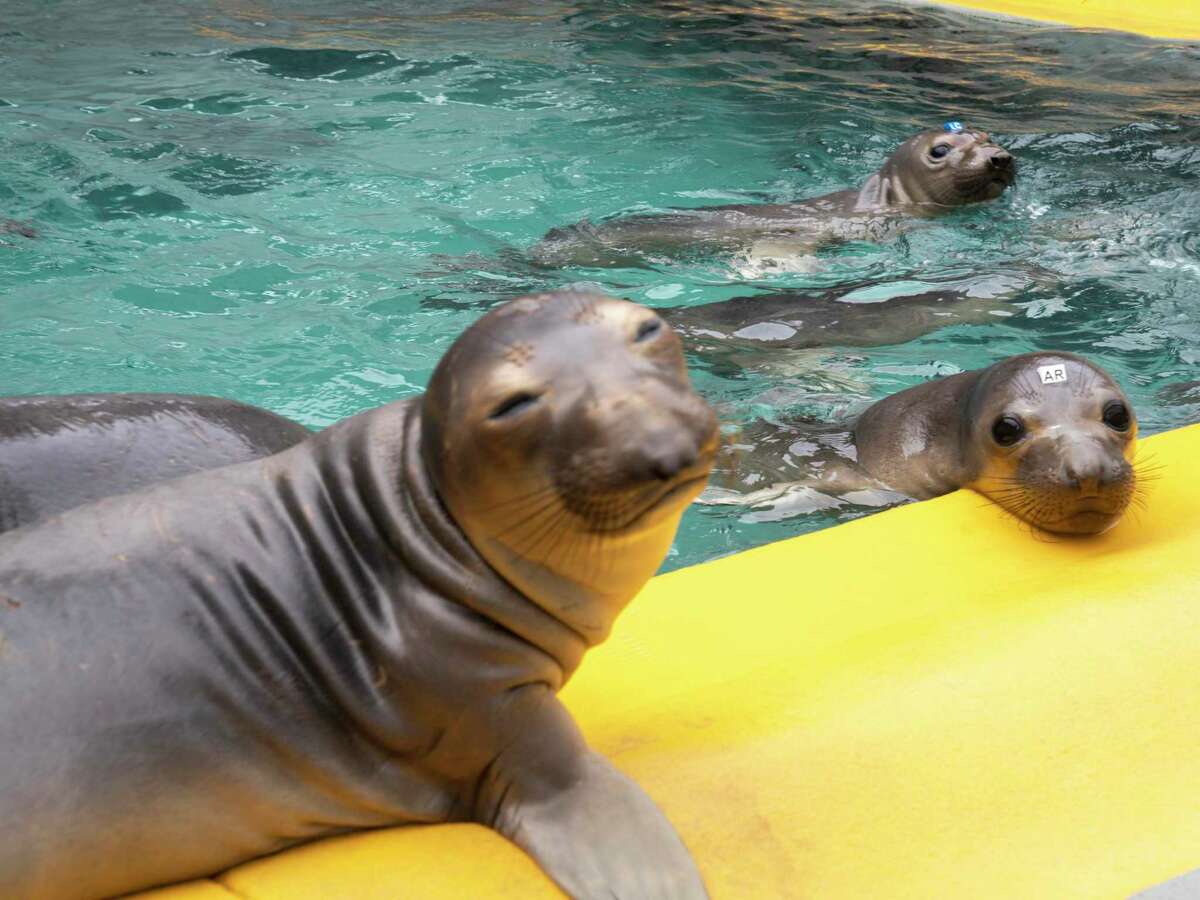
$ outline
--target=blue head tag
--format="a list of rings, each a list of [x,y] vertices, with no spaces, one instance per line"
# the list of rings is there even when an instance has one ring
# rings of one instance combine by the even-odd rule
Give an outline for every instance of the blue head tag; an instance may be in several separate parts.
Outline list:
[[[963,124],[958,121],[946,121],[943,126],[943,130],[949,133],[956,134],[962,132],[964,128]]]

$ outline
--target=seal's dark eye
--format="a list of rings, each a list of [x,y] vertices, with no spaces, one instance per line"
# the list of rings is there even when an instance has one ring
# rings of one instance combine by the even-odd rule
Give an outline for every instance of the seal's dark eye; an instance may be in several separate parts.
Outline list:
[[[1004,446],[1012,446],[1025,434],[1025,428],[1020,419],[1010,415],[1004,415],[997,419],[992,428],[992,435],[997,444]]]
[[[526,392],[522,392],[513,395],[502,402],[494,409],[489,418],[495,420],[511,418],[531,408],[539,400],[538,396]]]
[[[656,318],[643,321],[639,326],[634,339],[635,342],[643,342],[657,335],[661,331],[663,322]]]
[[[952,149],[950,145],[946,144],[936,144],[929,151],[931,157],[938,159],[945,157]]]
[[[1103,410],[1102,419],[1105,425],[1118,432],[1124,432],[1128,430],[1131,424],[1131,416],[1128,408],[1122,401],[1114,400],[1106,404]]]

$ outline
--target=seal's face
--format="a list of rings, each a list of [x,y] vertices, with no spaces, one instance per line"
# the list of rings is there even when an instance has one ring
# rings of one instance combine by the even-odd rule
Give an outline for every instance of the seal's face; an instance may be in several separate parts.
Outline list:
[[[718,446],[717,420],[711,409],[690,387],[679,338],[652,310],[596,293],[562,292],[520,298],[494,310],[466,331],[438,365],[422,405],[423,453],[445,504],[480,554],[513,585],[592,639],[603,636],[616,612],[661,565],[685,507],[703,490]]]
[[[986,132],[970,130],[951,132],[940,130],[928,130],[915,135],[899,147],[880,172],[890,170],[898,184],[897,189],[905,192],[910,202],[955,206],[996,199],[1016,180],[1016,161],[1010,153],[993,142]]]
[[[1096,534],[1116,525],[1135,494],[1136,478],[1133,462],[1137,424],[1132,408],[1124,393],[1105,372],[1082,358],[1071,354],[1027,354],[1004,361],[983,376],[971,396],[966,445],[980,475],[969,485],[1021,518],[1051,533]]]

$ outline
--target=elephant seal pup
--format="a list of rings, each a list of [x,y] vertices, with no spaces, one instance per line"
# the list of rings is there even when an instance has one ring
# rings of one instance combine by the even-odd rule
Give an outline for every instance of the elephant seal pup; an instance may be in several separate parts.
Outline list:
[[[922,500],[967,487],[979,492],[1019,518],[1051,533],[1096,534],[1116,525],[1136,493],[1138,479],[1133,464],[1138,426],[1130,402],[1115,381],[1099,367],[1075,354],[1043,352],[1010,357],[990,367],[949,376],[901,391],[868,407],[852,426],[852,446],[840,446],[827,435],[838,429],[815,425],[810,440],[801,428],[785,428],[785,438],[773,437],[763,425],[757,442],[772,459],[756,459],[754,450],[735,439],[714,480],[724,489],[755,487],[740,503],[761,505],[797,485],[840,496],[860,491],[889,490]],[[813,452],[807,467],[798,465],[791,447]],[[728,492],[716,495],[713,502],[731,502]],[[757,488],[772,481],[773,489]]]
[[[8,895],[37,900],[102,897],[201,876],[321,835],[397,823],[475,821],[491,826],[525,849],[562,888],[575,897],[704,897],[702,879],[680,839],[646,794],[590,749],[555,693],[663,560],[685,507],[703,488],[719,441],[714,413],[690,386],[679,339],[651,310],[599,294],[561,293],[525,297],[496,308],[464,332],[438,364],[426,394],[351,417],[274,456],[172,480],[139,492],[100,500],[45,522],[0,536],[0,754],[0,818],[11,824],[0,850],[0,879]]]
[[[903,281],[894,283],[864,282],[835,289],[795,290],[746,296],[693,306],[660,308],[658,312],[682,335],[690,351],[719,355],[733,353],[740,357],[765,356],[780,349],[798,350],[832,346],[861,347],[902,344],[949,325],[987,323],[1014,314],[1006,302],[1031,280],[998,273],[942,282]]]
[[[630,266],[679,255],[747,252],[753,257],[784,257],[812,251],[824,243],[852,240],[882,240],[894,234],[899,216],[927,217],[971,203],[997,199],[1015,180],[1016,164],[1011,154],[993,142],[988,134],[951,121],[940,129],[923,131],[907,139],[858,189],[844,190],[793,203],[757,205],[739,204],[620,217],[594,225],[588,222],[551,230],[531,252],[533,260],[542,265]]]
[[[0,397],[0,532],[20,527],[105,496],[126,493],[157,482],[195,472],[267,456],[297,444],[312,434],[302,425],[258,407],[213,397],[184,395],[131,393]]]

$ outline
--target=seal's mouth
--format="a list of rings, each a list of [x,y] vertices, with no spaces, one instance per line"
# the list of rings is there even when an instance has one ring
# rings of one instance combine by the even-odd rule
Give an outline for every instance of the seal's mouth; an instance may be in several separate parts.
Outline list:
[[[606,535],[615,536],[632,533],[659,525],[665,520],[677,514],[701,493],[710,475],[716,456],[717,440],[702,450],[701,457],[697,462],[680,472],[668,483],[643,496],[643,501],[627,519],[613,527],[601,529]]]
[[[1077,498],[1062,506],[1041,508],[1018,505],[1012,507],[1007,503],[1000,503],[1018,517],[1047,532],[1061,534],[1099,534],[1114,526],[1122,517],[1129,503],[1128,496],[1115,497],[1101,494]]]
[[[611,532],[618,534],[634,532],[657,525],[664,519],[674,514],[701,493],[709,477],[709,468],[705,467],[703,474],[685,478],[677,481],[660,493],[623,525]]]
[[[1134,489],[1132,482],[1117,483],[1083,494],[1076,488],[1062,484],[1024,485],[987,490],[975,488],[1016,518],[1047,532],[1057,534],[1095,535],[1108,530],[1120,521],[1133,499]]]
[[[959,188],[963,196],[969,198],[968,202],[994,200],[1000,197],[1004,191],[1016,182],[1016,163],[1008,156],[1008,162],[1001,165],[994,164],[990,161],[984,161],[982,166],[970,168],[959,173]]]
[[[982,182],[977,194],[979,200],[996,200],[1015,182],[1015,178],[1010,172],[990,173]]]
[[[1049,532],[1067,534],[1098,534],[1109,529],[1119,521],[1124,511],[1123,508],[1114,510],[1098,505],[1082,506],[1055,520],[1034,522],[1039,527]]]

